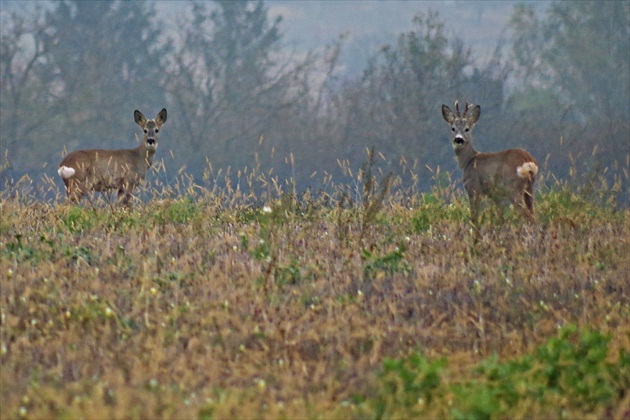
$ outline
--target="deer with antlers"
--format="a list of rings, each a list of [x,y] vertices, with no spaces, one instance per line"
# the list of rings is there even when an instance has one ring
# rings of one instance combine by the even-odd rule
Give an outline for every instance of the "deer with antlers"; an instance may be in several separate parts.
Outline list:
[[[464,185],[469,197],[471,210],[471,219],[474,225],[478,226],[479,213],[481,201],[484,196],[491,198],[498,206],[502,216],[503,203],[508,201],[530,221],[534,221],[533,193],[535,178],[538,171],[538,166],[536,160],[528,151],[518,148],[492,153],[482,153],[475,150],[472,144],[472,130],[480,115],[480,106],[466,103],[465,110],[461,114],[456,100],[454,114],[447,105],[442,105],[442,116],[450,127],[452,134],[452,143],[459,166],[463,173]]]

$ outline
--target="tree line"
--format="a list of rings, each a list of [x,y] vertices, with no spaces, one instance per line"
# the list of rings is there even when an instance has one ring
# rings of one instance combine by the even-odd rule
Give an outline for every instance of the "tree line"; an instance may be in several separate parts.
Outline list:
[[[414,15],[412,30],[399,34],[393,42],[374,51],[361,74],[344,74],[340,58],[347,45],[345,38],[302,55],[284,49],[279,17],[271,19],[264,1],[226,1],[182,3],[181,15],[173,17],[175,30],[164,31],[153,2],[92,2],[61,0],[24,10],[1,13],[0,74],[0,138],[4,162],[0,173],[1,189],[26,173],[35,179],[45,174],[53,177],[64,149],[135,147],[133,113],[136,108],[149,115],[166,106],[170,115],[157,152],[165,161],[167,178],[184,171],[200,181],[210,168],[215,172],[257,167],[271,171],[281,179],[292,178],[298,189],[319,188],[327,175],[343,177],[342,161],[357,169],[366,158],[366,149],[373,148],[384,156],[382,166],[425,191],[435,182],[429,169],[456,170],[447,130],[440,116],[440,106],[458,98],[481,104],[482,115],[476,131],[477,149],[489,151],[521,146],[533,152],[547,173],[562,179],[604,175],[628,192],[630,81],[630,2],[553,2],[541,17],[529,5],[515,6],[508,26],[509,42],[498,45],[491,60],[482,63],[463,39],[447,36],[442,18],[434,11]]]

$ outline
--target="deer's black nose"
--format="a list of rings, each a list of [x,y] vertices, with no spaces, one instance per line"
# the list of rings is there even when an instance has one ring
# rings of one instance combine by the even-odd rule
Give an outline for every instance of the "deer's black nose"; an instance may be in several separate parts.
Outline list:
[[[153,138],[149,138],[148,137],[147,142],[150,145],[154,145],[155,143],[155,139]]]
[[[455,137],[453,141],[455,142],[453,143],[459,144],[463,144],[465,142],[463,138],[458,136],[459,137]]]

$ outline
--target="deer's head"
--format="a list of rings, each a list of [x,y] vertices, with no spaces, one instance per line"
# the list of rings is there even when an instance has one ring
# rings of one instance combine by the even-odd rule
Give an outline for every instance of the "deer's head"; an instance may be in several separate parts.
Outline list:
[[[470,144],[472,140],[471,132],[480,115],[480,105],[473,106],[467,103],[463,112],[461,114],[458,105],[458,100],[455,103],[455,114],[447,105],[442,105],[442,114],[444,119],[450,126],[452,133],[452,143],[455,150],[458,150],[463,148]]]
[[[147,119],[140,111],[136,110],[134,112],[134,116],[135,122],[143,129],[143,138],[142,142],[149,151],[153,152],[157,149],[158,139],[158,134],[162,125],[164,124],[167,118],[167,113],[166,109],[162,109],[158,114],[155,119]]]

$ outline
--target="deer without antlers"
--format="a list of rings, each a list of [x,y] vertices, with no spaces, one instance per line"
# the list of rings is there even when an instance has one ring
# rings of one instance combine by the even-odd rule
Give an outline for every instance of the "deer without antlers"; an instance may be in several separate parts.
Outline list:
[[[86,194],[92,191],[97,191],[101,192],[114,189],[118,191],[118,197],[124,205],[128,205],[134,187],[145,178],[147,170],[151,165],[157,148],[159,130],[166,121],[167,117],[167,109],[162,109],[157,115],[155,119],[148,119],[138,110],[134,111],[135,122],[143,129],[143,138],[138,147],[131,149],[107,150],[94,149],[73,151],[64,158],[59,166],[58,172],[64,182],[69,200],[76,203]]]
[[[534,221],[533,196],[533,189],[538,167],[535,159],[528,151],[519,148],[492,153],[480,153],[473,148],[471,132],[480,115],[480,106],[466,103],[465,110],[461,114],[456,100],[454,114],[447,105],[442,105],[442,116],[449,125],[453,134],[452,143],[459,166],[463,173],[464,185],[469,197],[471,209],[471,219],[474,225],[478,226],[479,208],[482,197],[486,196],[492,199],[502,212],[504,201],[508,200],[530,221]]]

